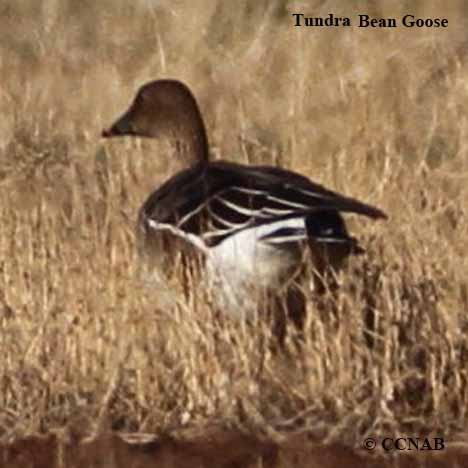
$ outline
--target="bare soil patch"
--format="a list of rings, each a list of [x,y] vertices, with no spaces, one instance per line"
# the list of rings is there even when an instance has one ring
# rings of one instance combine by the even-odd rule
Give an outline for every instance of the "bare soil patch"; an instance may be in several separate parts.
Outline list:
[[[390,454],[378,453],[372,456],[361,449],[353,449],[337,443],[325,445],[304,434],[286,436],[280,442],[245,434],[236,430],[211,429],[202,433],[196,434],[188,432],[174,436],[159,437],[151,434],[141,434],[105,433],[95,437],[82,440],[76,440],[52,434],[44,436],[33,436],[17,440],[0,448],[0,460],[3,466],[11,468],[76,468],[80,467],[95,468],[99,467],[114,468],[151,468],[155,467],[174,468],[252,468],[260,466],[267,468],[294,467],[299,468],[383,468],[389,467],[412,468],[446,468],[465,467],[468,459],[468,442],[449,443],[445,449],[439,452],[407,452],[395,457]]]

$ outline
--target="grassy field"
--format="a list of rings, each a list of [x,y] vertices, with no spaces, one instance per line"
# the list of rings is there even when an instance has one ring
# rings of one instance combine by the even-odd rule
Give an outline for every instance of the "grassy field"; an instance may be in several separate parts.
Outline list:
[[[360,2],[360,11],[350,10],[349,2],[223,1],[137,1],[6,0],[0,7],[0,292],[0,440],[71,426],[86,434],[107,430],[162,432],[214,422],[274,434],[292,430],[309,430],[322,440],[357,445],[367,436],[436,434],[448,437],[467,430],[468,408],[468,125],[468,100],[466,22],[468,7],[462,0],[424,2]],[[124,140],[102,143],[99,132],[127,107],[137,88],[147,80],[171,76],[189,83],[200,102],[216,158],[277,164],[300,171],[320,183],[383,208],[391,216],[388,222],[349,221],[368,252],[352,261],[342,276],[334,314],[319,314],[310,297],[305,345],[271,353],[264,326],[256,329],[241,323],[213,321],[213,312],[196,287],[187,298],[179,277],[162,290],[145,286],[137,280],[134,230],[137,209],[151,190],[167,177],[170,151],[158,142]],[[310,16],[366,14],[398,18],[409,12],[422,17],[448,17],[448,29],[293,28],[292,12],[304,12]]]

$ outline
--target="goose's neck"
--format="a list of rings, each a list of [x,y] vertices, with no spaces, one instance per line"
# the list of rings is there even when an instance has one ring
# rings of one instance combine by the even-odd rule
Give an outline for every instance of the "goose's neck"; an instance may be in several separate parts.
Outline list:
[[[182,122],[175,133],[176,150],[181,160],[186,164],[191,165],[208,163],[209,159],[209,145],[206,130],[201,115],[197,112],[198,115],[192,116],[188,119]]]

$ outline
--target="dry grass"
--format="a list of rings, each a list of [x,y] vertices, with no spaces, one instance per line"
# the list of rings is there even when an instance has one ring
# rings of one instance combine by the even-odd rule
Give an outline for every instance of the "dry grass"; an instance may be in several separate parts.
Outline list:
[[[293,28],[290,13],[298,10],[287,2],[213,1],[109,1],[91,2],[15,0],[0,6],[0,109],[0,259],[0,350],[0,437],[4,440],[74,424],[87,433],[110,429],[161,433],[180,426],[201,426],[210,421],[274,435],[291,429],[311,430],[320,440],[359,444],[366,435],[437,433],[447,436],[466,429],[468,390],[467,374],[468,246],[468,98],[465,32],[466,3],[460,1],[410,4],[415,14],[449,17],[448,30],[381,30]],[[382,207],[392,216],[388,223],[353,222],[353,229],[367,247],[366,257],[353,260],[343,278],[334,316],[317,315],[311,297],[306,342],[302,349],[275,354],[269,350],[264,329],[255,330],[243,324],[213,322],[211,309],[196,288],[188,298],[179,293],[177,277],[164,291],[147,288],[136,281],[134,226],[137,208],[149,191],[167,176],[169,152],[156,142],[122,141],[101,144],[99,131],[123,110],[140,84],[156,77],[176,77],[189,83],[199,98],[217,158],[275,163],[303,172],[319,182]],[[348,2],[331,0],[300,8],[309,15],[371,13],[396,17],[407,11],[402,1],[383,8],[361,1],[361,12],[349,11]]]

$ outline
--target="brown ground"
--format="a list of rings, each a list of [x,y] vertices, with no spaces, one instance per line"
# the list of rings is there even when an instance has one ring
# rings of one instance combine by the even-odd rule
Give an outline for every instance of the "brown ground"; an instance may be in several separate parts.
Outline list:
[[[250,434],[282,435],[304,430],[330,449],[291,440],[267,453],[264,465],[296,451],[324,462],[326,456],[350,456],[366,437],[430,434],[454,440],[467,431],[468,385],[468,285],[468,106],[466,21],[468,10],[465,0],[421,2],[361,2],[358,13],[348,1],[308,2],[304,6],[283,0],[194,1],[116,0],[5,0],[0,3],[0,443],[22,448],[16,454],[18,467],[29,449],[56,458],[54,451],[31,448],[42,436],[54,446],[53,434],[80,426],[80,437],[68,436],[67,449],[60,449],[58,458],[77,451],[70,461],[108,451],[109,432],[173,434],[188,426],[199,430],[201,444],[167,440],[143,449],[131,448],[115,438],[117,450],[154,461],[158,456],[181,456],[206,447],[204,428],[214,423]],[[171,76],[187,82],[199,99],[215,156],[237,161],[282,164],[330,187],[383,208],[391,221],[379,223],[350,219],[351,230],[368,250],[364,256],[354,259],[340,277],[341,287],[331,313],[319,311],[316,298],[309,294],[305,342],[299,349],[288,342],[284,353],[271,352],[267,327],[215,320],[210,303],[197,283],[188,288],[180,273],[158,288],[137,281],[134,230],[137,209],[150,191],[168,175],[172,154],[163,141],[100,141],[100,131],[127,107],[136,89],[147,80]],[[410,11],[418,16],[448,16],[450,27],[444,30],[388,30],[293,28],[290,13],[298,9],[313,16],[336,14],[399,17]],[[240,453],[257,443],[249,434],[237,444],[225,438],[212,448],[229,462],[227,448]],[[96,442],[77,442],[91,434],[100,434]]]
[[[147,434],[131,434],[103,433],[96,437],[78,441],[67,435],[32,436],[18,440],[0,448],[0,466],[12,468],[76,468],[80,467],[93,468],[103,467],[110,468],[212,468],[252,468],[256,467],[271,468],[289,467],[302,468],[443,468],[462,468],[467,465],[468,455],[468,445],[467,441],[448,444],[444,450],[439,451],[407,452],[397,458],[388,453],[377,452],[371,456],[362,449],[352,449],[340,443],[325,445],[304,434],[290,435],[277,442],[245,434],[235,430],[228,431],[217,428],[209,428],[204,430],[202,435],[196,435],[188,431],[173,437],[158,437]]]

